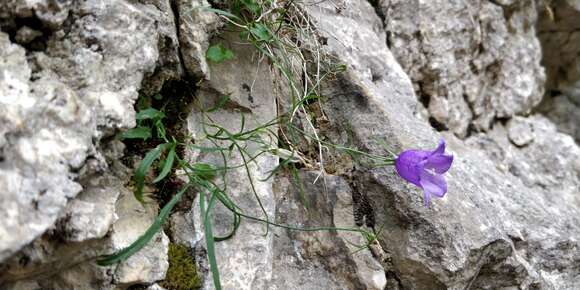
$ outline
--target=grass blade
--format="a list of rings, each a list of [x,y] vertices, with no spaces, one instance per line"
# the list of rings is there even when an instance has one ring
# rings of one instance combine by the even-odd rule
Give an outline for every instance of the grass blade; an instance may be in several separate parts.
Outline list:
[[[230,97],[230,95],[223,95],[213,107],[207,110],[207,112],[214,112],[220,109],[229,101]]]
[[[221,285],[219,271],[215,254],[215,242],[213,236],[212,225],[209,213],[213,204],[215,200],[215,194],[212,194],[206,212],[205,205],[205,195],[200,196],[200,204],[201,216],[203,217],[204,231],[206,242],[206,247],[208,259],[215,289],[218,290],[222,290]]]
[[[153,237],[156,233],[160,231],[164,222],[169,215],[172,209],[175,205],[181,198],[183,194],[189,186],[185,186],[163,207],[156,218],[153,223],[142,236],[140,236],[137,240],[127,247],[113,254],[104,256],[97,260],[97,264],[103,266],[111,265],[125,260],[143,248]]]
[[[143,195],[143,189],[145,181],[145,177],[151,166],[154,161],[160,157],[162,151],[171,144],[165,143],[159,145],[153,149],[148,152],[140,163],[138,168],[135,173],[134,177],[136,188],[134,195],[137,200],[142,203],[144,202]]]
[[[226,11],[213,8],[209,7],[201,7],[197,8],[196,6],[195,10],[196,8],[199,9],[215,13],[219,15],[225,16],[231,19],[240,19],[235,15]]]
[[[143,110],[139,111],[136,115],[136,120],[155,119],[161,119],[164,117],[164,113],[156,109],[152,108],[150,108]]]
[[[129,139],[141,139],[146,140],[150,138],[151,138],[152,134],[151,133],[151,129],[148,127],[136,127],[123,132],[119,135],[120,140]]]
[[[162,169],[158,176],[157,176],[153,182],[154,183],[156,183],[160,181],[166,177],[170,172],[173,167],[173,165],[175,158],[175,144],[173,144],[167,156]]]

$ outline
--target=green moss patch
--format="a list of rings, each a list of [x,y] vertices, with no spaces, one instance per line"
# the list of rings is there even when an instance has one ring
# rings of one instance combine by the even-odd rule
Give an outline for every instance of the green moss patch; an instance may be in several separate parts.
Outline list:
[[[169,267],[164,281],[160,283],[161,286],[169,290],[184,290],[199,289],[201,286],[201,279],[198,274],[197,268],[191,255],[189,248],[183,245],[172,243],[170,243],[168,255],[169,257]]]

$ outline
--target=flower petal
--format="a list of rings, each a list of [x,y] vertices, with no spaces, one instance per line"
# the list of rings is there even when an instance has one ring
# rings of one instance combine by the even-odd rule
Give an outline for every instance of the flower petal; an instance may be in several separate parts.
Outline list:
[[[436,154],[428,157],[427,162],[426,162],[424,167],[427,169],[434,169],[436,173],[441,174],[445,173],[449,170],[451,166],[453,161],[453,155]]]
[[[420,180],[420,175],[423,170],[423,164],[424,162],[431,152],[427,151],[415,150],[408,150],[403,152],[399,155],[395,161],[395,167],[398,174],[404,179],[409,182],[421,187]]]
[[[447,184],[443,176],[438,174],[433,174],[427,170],[422,170],[420,177],[420,183],[426,194],[434,195],[438,197],[443,197],[447,191]]]
[[[446,146],[445,141],[442,137],[439,142],[438,146],[435,150],[431,152],[431,155],[440,155],[444,154]]]

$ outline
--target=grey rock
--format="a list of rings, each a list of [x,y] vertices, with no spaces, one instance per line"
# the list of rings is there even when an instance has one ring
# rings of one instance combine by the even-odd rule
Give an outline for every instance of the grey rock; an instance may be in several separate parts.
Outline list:
[[[166,26],[174,21],[155,6],[116,0],[112,1],[3,1],[0,5],[0,26],[10,34],[0,32],[0,184],[0,287],[28,280],[36,281],[42,288],[66,289],[71,288],[114,289],[113,276],[119,284],[150,283],[163,278],[167,264],[167,237],[161,233],[152,245],[113,273],[95,265],[94,258],[134,241],[143,231],[107,235],[119,213],[115,208],[118,196],[128,178],[127,169],[118,163],[123,151],[110,137],[119,129],[136,126],[133,106],[145,75],[151,75],[158,64],[160,37],[173,33]],[[39,47],[20,46],[11,42],[10,37],[22,36],[27,28],[19,27],[18,17],[42,26],[43,36],[35,38],[30,44],[41,42]]]
[[[67,207],[64,211],[61,218],[63,225],[62,230],[67,233],[65,240],[72,242],[80,242],[92,239],[103,238],[107,233],[117,218],[115,211],[115,207],[120,191],[121,185],[112,186],[106,182],[107,177],[103,178],[94,178],[94,183],[89,186],[75,199],[68,203]],[[115,180],[115,178],[110,176],[107,178]]]
[[[2,77],[0,81],[0,110],[3,121],[0,127],[0,144],[3,160],[0,167],[0,185],[3,189],[0,201],[0,261],[5,259],[48,229],[55,221],[61,210],[65,207],[67,200],[74,197],[81,190],[81,186],[73,180],[74,174],[70,173],[69,168],[79,168],[90,148],[92,132],[87,127],[90,123],[88,108],[79,101],[78,95],[68,89],[60,81],[43,78],[32,84],[30,82],[31,70],[26,61],[24,49],[11,43],[6,34],[0,32],[0,70]],[[76,122],[73,126],[60,123],[60,121]]]
[[[276,234],[274,241],[273,277],[269,289],[286,289],[286,285],[292,285],[298,288],[317,289],[385,289],[386,283],[385,270],[368,249],[359,249],[354,245],[363,245],[367,242],[360,232],[327,231],[307,232],[283,229],[274,229]],[[278,198],[276,223],[295,225],[305,228],[326,227],[356,228],[354,221],[352,192],[349,184],[342,177],[328,175],[314,184],[319,172],[300,172],[298,180],[292,184],[287,180],[279,179],[275,188]],[[301,182],[304,192],[300,192],[296,182]],[[326,187],[321,186],[324,181]]]
[[[146,288],[146,290],[166,290],[166,289],[157,284],[153,284]]]
[[[145,0],[139,2],[155,7],[155,9],[149,9],[145,10],[155,21],[157,35],[157,44],[159,55],[154,72],[147,75],[142,84],[141,91],[146,95],[152,95],[160,91],[167,81],[182,79],[184,72],[180,57],[180,46],[177,32],[178,28],[176,17],[170,0]]]
[[[544,5],[544,9],[541,10],[538,26],[539,30],[539,37],[541,41],[543,50],[543,58],[542,62],[546,68],[548,78],[546,84],[548,91],[542,106],[538,109],[559,126],[560,131],[574,136],[578,143],[580,139],[580,114],[578,110],[580,106],[580,61],[578,57],[580,50],[580,14],[580,8],[577,1],[553,1]]]
[[[512,5],[512,1],[396,1],[379,1],[380,9],[384,15],[389,47],[397,60],[412,79],[418,98],[426,105],[433,119],[460,137],[466,137],[470,124],[478,131],[485,131],[490,128],[495,118],[507,118],[517,115],[526,114],[541,101],[545,76],[540,63],[541,56],[539,42],[535,35],[536,8],[533,1],[521,2],[517,5]]]
[[[499,171],[485,152],[474,148],[449,134],[445,134],[449,151],[455,155],[454,165],[446,177],[450,191],[445,198],[434,201],[429,209],[422,206],[420,190],[400,179],[392,168],[359,168],[354,176],[370,203],[378,225],[385,225],[380,241],[381,247],[392,254],[394,270],[402,289],[495,289],[505,287],[556,289],[573,289],[578,287],[578,268],[574,265],[579,260],[577,238],[580,234],[578,215],[579,206],[577,191],[579,179],[572,167],[577,157],[578,148],[569,136],[557,134],[554,126],[543,117],[531,119],[536,136],[534,141],[513,155],[514,160],[521,159],[521,167],[530,166],[523,175],[537,172],[530,181],[508,172]],[[408,81],[391,81],[408,79],[395,62],[384,57],[376,77],[370,77],[360,72],[369,68],[377,54],[389,55],[389,50],[373,32],[379,20],[356,12],[371,9],[366,1],[353,2],[348,13],[338,12],[329,1],[308,8],[322,34],[329,38],[328,49],[342,61],[357,68],[336,81],[325,85],[329,104],[325,108],[333,124],[351,128],[358,147],[377,154],[386,154],[374,140],[381,138],[397,150],[409,148],[434,148],[438,138],[427,122],[415,118],[417,100]],[[510,107],[528,110],[536,100],[543,74],[537,63],[537,43],[532,39],[533,50],[528,53],[533,57],[510,68],[528,72],[532,94],[518,100],[529,105]],[[507,107],[494,107],[495,114],[509,116]],[[349,43],[337,41],[350,38],[354,34],[360,35],[361,41]],[[482,3],[482,13],[494,13],[498,9]],[[505,154],[520,149],[512,145]],[[403,14],[393,13],[386,17],[396,18]],[[413,56],[424,55],[420,53],[406,52]],[[503,139],[509,145],[507,134],[503,134]],[[461,21],[462,17],[450,17],[455,21]],[[570,156],[569,160],[560,159],[563,155]],[[442,68],[449,71],[457,66]],[[505,60],[508,64],[516,59]]]
[[[518,146],[523,146],[528,144],[533,141],[534,137],[533,127],[526,119],[522,117],[516,116],[508,121],[507,125],[508,135],[511,142]]]
[[[206,0],[196,0],[192,1],[178,0],[177,3],[179,18],[179,39],[180,49],[184,67],[188,73],[199,78],[210,79],[209,75],[210,71],[208,65],[205,55],[208,48],[210,39],[212,34],[217,28],[221,26],[221,22],[216,14],[205,10],[201,7],[208,7],[210,6]]]
[[[215,146],[207,140],[204,140],[203,124],[208,122],[209,118],[231,132],[238,132],[241,128],[241,114],[245,115],[245,130],[249,130],[274,119],[276,115],[276,111],[273,81],[265,61],[256,62],[249,56],[254,52],[238,42],[238,35],[232,32],[224,35],[223,41],[236,55],[235,59],[217,64],[210,63],[210,80],[198,91],[198,99],[202,101],[201,108],[211,108],[225,93],[230,95],[230,101],[220,110],[206,113],[207,120],[202,119],[202,114],[194,109],[188,118],[188,130],[200,146]],[[234,238],[216,244],[216,256],[218,261],[227,261],[219,264],[222,285],[224,289],[263,289],[272,274],[272,235],[264,236],[266,228],[262,223],[243,220]],[[240,210],[247,214],[261,218],[265,218],[254,195],[258,196],[265,211],[271,220],[274,215],[275,205],[272,188],[272,179],[264,180],[278,163],[278,158],[270,154],[263,154],[248,164],[248,172],[243,166],[229,170],[226,175],[229,197],[240,206]],[[221,236],[226,235],[231,230],[233,219],[231,213],[221,205],[216,205],[213,212],[214,235]],[[224,166],[222,158],[220,154],[193,151],[189,153],[192,161],[201,161]],[[195,210],[193,215],[196,240],[203,237],[203,224],[199,211]],[[245,161],[239,152],[235,150],[228,158],[228,165],[241,164]],[[254,141],[241,142],[247,149],[249,155],[255,154],[259,148]],[[203,289],[213,289],[212,281],[209,276],[204,283]],[[197,251],[205,247],[205,239],[196,245]],[[194,203],[197,209],[201,195],[198,195]],[[217,142],[223,146],[229,146],[228,142]],[[267,134],[263,134],[262,139],[267,140]],[[208,127],[210,131],[216,129]],[[252,187],[249,177],[253,183]]]
[[[549,99],[540,107],[540,111],[553,122],[558,125],[558,130],[574,137],[577,143],[580,143],[580,121],[580,105],[571,101],[571,97],[564,95],[560,95]]]
[[[164,279],[167,270],[169,265],[167,255],[169,240],[162,230],[141,250],[116,266],[114,277],[115,284],[127,287],[134,284],[149,284]],[[153,222],[158,213],[154,203],[145,207],[136,200],[131,192],[124,191],[117,205],[117,213],[119,218],[113,226],[110,239],[110,249],[114,251],[120,250],[128,246],[146,231]]]

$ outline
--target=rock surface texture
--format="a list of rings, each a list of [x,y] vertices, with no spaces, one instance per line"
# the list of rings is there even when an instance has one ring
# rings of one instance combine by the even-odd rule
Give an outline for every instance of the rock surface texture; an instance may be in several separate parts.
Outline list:
[[[265,224],[244,219],[233,238],[215,244],[223,289],[580,289],[580,1],[498,1],[308,0],[295,5],[321,43],[320,51],[348,69],[323,81],[318,123],[325,126],[318,132],[329,143],[353,146],[365,152],[386,156],[385,146],[396,153],[409,148],[432,149],[443,136],[455,160],[446,176],[449,194],[424,208],[421,191],[398,177],[393,167],[371,167],[323,150],[327,169],[326,175],[303,165],[292,174],[282,171],[267,178],[283,162],[273,153],[262,154],[246,167],[235,167],[226,174],[228,193],[244,213],[263,218],[262,206],[272,222],[309,228],[336,227],[375,230],[378,240],[365,249],[356,247],[368,241],[357,232],[335,230],[306,232],[270,226],[267,236]],[[140,95],[152,96],[161,91],[183,94],[186,113],[175,118],[197,146],[213,146],[204,140],[206,117],[235,132],[241,128],[243,114],[245,128],[255,128],[275,118],[287,101],[288,87],[270,63],[227,26],[222,16],[201,7],[223,5],[223,1],[138,0],[36,1],[7,0],[0,3],[0,289],[160,289],[171,259],[167,254],[170,242],[187,245],[202,277],[202,289],[213,289],[199,207],[200,196],[192,189],[174,210],[166,226],[145,248],[117,266],[101,267],[94,262],[97,257],[126,247],[146,230],[160,209],[152,199],[143,206],[133,198],[132,173],[143,152],[115,137],[118,132],[135,126],[135,105]],[[220,236],[230,232],[232,213],[218,206],[213,214],[214,234]],[[220,43],[234,52],[234,58],[218,64],[205,60],[208,45]],[[188,160],[220,164],[220,154],[190,150],[184,153]],[[206,114],[199,108],[213,108],[225,94],[230,96],[221,107]],[[264,148],[248,139],[243,145],[250,153]],[[243,155],[232,154],[229,165],[243,163]],[[318,153],[315,143],[306,143],[307,149]],[[175,84],[187,84],[192,94]]]

